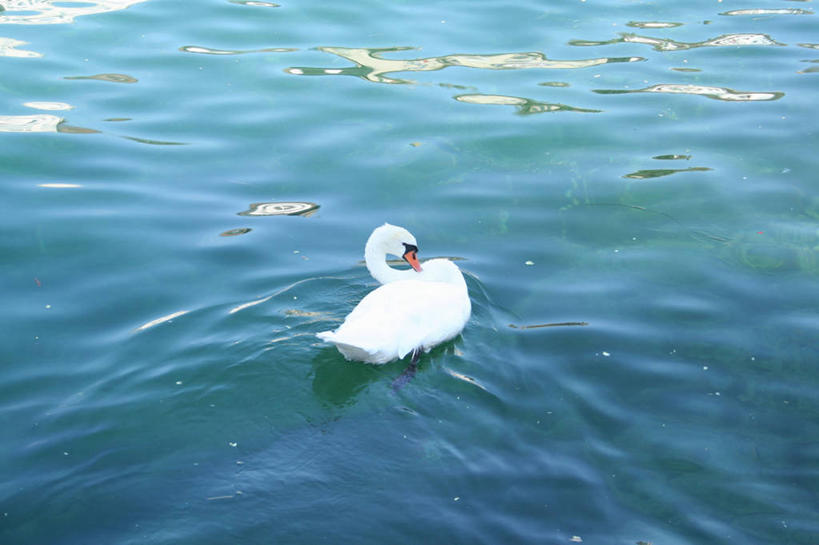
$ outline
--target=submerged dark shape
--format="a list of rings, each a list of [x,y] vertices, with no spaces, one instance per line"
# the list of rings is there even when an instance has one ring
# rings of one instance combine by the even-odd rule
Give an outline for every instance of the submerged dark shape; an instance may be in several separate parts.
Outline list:
[[[509,327],[515,329],[530,329],[552,327],[575,326],[588,326],[589,322],[581,321],[579,322],[571,322],[549,323],[543,324],[523,325],[509,324]]]

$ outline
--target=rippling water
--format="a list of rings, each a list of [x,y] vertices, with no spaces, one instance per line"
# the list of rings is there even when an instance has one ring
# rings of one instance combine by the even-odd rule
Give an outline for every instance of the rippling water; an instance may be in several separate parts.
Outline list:
[[[0,0],[0,142],[3,326],[0,330],[0,543],[453,543],[816,543],[819,446],[819,257],[816,90],[819,55],[813,2],[778,1],[657,3],[613,1],[483,3],[210,1],[206,2]],[[405,226],[417,236],[422,256],[458,257],[473,299],[473,316],[461,337],[423,357],[416,377],[397,393],[389,387],[406,363],[377,367],[349,363],[313,335],[336,324],[373,285],[362,263],[363,245],[372,228],[385,221]]]

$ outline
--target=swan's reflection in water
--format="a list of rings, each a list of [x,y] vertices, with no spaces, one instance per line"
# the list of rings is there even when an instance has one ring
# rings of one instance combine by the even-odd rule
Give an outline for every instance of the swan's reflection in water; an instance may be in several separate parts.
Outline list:
[[[611,57],[575,60],[550,60],[543,53],[535,52],[476,55],[462,54],[399,60],[382,58],[383,53],[411,50],[409,47],[371,48],[318,47],[318,50],[336,55],[356,63],[355,67],[336,69],[332,68],[294,67],[286,68],[286,72],[295,75],[340,75],[355,76],[375,83],[412,83],[414,81],[387,77],[387,74],[402,72],[435,71],[454,66],[495,70],[541,69],[568,69],[585,68],[610,63],[643,61],[643,57]]]
[[[570,45],[587,47],[592,46],[599,46],[623,43],[635,43],[648,45],[658,51],[675,51],[706,47],[751,46],[785,46],[765,34],[751,34],[747,33],[722,35],[711,39],[699,42],[681,42],[666,38],[658,38],[629,33],[623,33],[620,38],[604,41],[575,40],[569,41]]]
[[[245,216],[264,216],[287,215],[298,215],[308,217],[314,213],[319,209],[319,205],[311,202],[263,202],[259,203],[252,203],[247,211],[239,212],[238,215]]]
[[[10,38],[0,37],[0,57],[32,58],[42,57],[42,54],[32,51],[17,49],[18,46],[24,45],[29,42],[26,42]]]
[[[768,101],[780,99],[784,96],[784,92],[756,92],[736,91],[728,88],[681,84],[658,84],[646,88],[633,90],[607,90],[603,89],[593,90],[593,92],[601,94],[623,94],[648,92],[653,93],[687,94],[698,95],[713,99],[734,102],[757,101]]]
[[[68,2],[48,0],[4,0],[2,6],[6,11],[0,10],[0,24],[28,24],[32,25],[49,24],[59,24],[72,23],[75,17],[119,10],[127,8],[132,5],[143,2],[147,0],[85,0],[81,2]]]
[[[468,94],[454,96],[454,98],[461,102],[476,104],[499,105],[511,105],[516,107],[519,114],[526,115],[550,112],[566,111],[588,113],[598,113],[602,110],[587,109],[572,107],[567,105],[551,103],[541,102],[521,97],[501,95]]]

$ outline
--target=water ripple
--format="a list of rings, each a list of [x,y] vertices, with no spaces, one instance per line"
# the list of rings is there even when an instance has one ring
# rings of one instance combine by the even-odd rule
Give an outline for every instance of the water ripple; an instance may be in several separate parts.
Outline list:
[[[319,207],[319,205],[311,202],[263,202],[259,203],[252,203],[248,210],[238,213],[238,215],[247,216],[264,216],[287,215],[298,215],[307,217],[313,214]]]
[[[562,104],[541,102],[531,99],[521,97],[502,95],[476,94],[465,94],[454,96],[455,100],[462,102],[474,104],[503,105],[511,105],[517,107],[517,113],[524,115],[535,114],[547,112],[569,111],[573,112],[590,113],[598,113],[602,111],[600,110],[578,108]]]
[[[776,41],[766,34],[742,33],[721,35],[715,38],[698,42],[681,42],[666,38],[659,38],[639,35],[632,33],[621,33],[620,38],[605,41],[571,40],[569,45],[586,47],[608,45],[622,43],[635,43],[648,45],[658,51],[675,51],[706,47],[747,46],[783,46],[783,44]]]
[[[127,74],[109,73],[104,73],[88,76],[67,76],[63,79],[70,80],[97,80],[115,83],[124,83],[128,84],[137,83],[137,79]]]
[[[658,84],[646,88],[633,90],[607,90],[601,89],[593,90],[593,92],[601,94],[622,94],[647,92],[654,93],[686,94],[699,95],[713,99],[734,102],[757,101],[767,101],[778,100],[786,94],[782,92],[760,92],[736,91],[728,88],[705,86],[682,84]]]
[[[810,10],[795,8],[778,8],[774,9],[739,9],[720,13],[720,15],[727,16],[761,15],[812,15],[814,12]]]
[[[339,69],[308,67],[290,67],[284,71],[294,75],[350,75],[378,83],[414,83],[410,80],[386,77],[387,74],[402,72],[435,71],[454,66],[494,70],[549,69],[569,69],[584,68],[611,63],[644,61],[643,57],[609,57],[574,60],[550,60],[541,52],[510,53],[483,55],[461,54],[400,60],[382,58],[383,53],[409,50],[409,47],[373,48],[319,47],[318,50],[339,56],[355,63],[355,67]]]
[[[251,53],[282,52],[293,52],[298,50],[295,48],[268,48],[245,50],[229,50],[215,49],[202,46],[189,45],[180,47],[179,50],[184,52],[200,54],[221,55],[235,55]]]

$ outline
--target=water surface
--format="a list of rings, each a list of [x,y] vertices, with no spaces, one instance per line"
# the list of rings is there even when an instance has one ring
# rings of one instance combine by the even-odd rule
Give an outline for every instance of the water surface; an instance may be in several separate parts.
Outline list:
[[[495,4],[407,2],[301,3],[214,0],[198,4],[149,0],[69,2],[0,0],[0,145],[3,326],[0,335],[0,542],[13,544],[148,543],[313,543],[343,539],[360,543],[816,543],[818,421],[819,198],[816,185],[816,18],[813,2],[762,1],[665,3],[609,1]],[[365,239],[384,220],[413,231],[424,257],[452,256],[467,275],[474,313],[462,336],[425,356],[414,379],[397,393],[390,386],[407,362],[376,367],[349,363],[313,335],[336,324],[374,285],[361,261]]]

